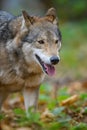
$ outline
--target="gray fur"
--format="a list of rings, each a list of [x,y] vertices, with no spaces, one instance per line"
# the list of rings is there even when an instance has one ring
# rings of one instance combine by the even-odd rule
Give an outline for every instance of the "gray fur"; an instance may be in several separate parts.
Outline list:
[[[10,14],[4,11],[0,11],[0,41],[6,41],[8,37],[9,40],[12,36],[12,33],[10,29],[9,28],[9,21],[15,17]]]

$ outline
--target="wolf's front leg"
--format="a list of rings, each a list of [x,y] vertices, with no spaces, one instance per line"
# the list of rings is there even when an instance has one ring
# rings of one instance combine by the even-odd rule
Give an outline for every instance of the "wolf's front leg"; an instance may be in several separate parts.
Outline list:
[[[29,88],[31,87],[27,88],[24,88],[23,93],[25,106],[26,111],[28,114],[28,108],[33,106],[35,111],[37,109],[38,101],[39,91],[39,87],[31,88],[33,87]]]
[[[2,106],[2,105],[6,98],[7,98],[8,94],[1,91],[0,92],[0,110]]]

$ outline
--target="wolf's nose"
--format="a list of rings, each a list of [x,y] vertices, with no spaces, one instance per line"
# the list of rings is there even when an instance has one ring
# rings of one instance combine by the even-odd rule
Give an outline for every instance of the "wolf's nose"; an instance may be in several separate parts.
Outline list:
[[[51,63],[54,65],[55,65],[59,62],[59,58],[56,56],[52,56],[50,59]]]

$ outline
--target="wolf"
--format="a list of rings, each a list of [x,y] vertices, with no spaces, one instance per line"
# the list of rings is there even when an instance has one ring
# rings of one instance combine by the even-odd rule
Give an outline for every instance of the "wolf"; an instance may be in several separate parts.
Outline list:
[[[24,10],[20,16],[14,16],[4,11],[0,11],[0,108],[7,97],[10,93],[17,92],[19,91],[23,93],[24,98],[24,102],[26,111],[28,111],[28,108],[32,106],[36,109],[37,107],[38,102],[39,90],[40,86],[44,79],[45,75],[53,76],[55,73],[55,65],[60,61],[59,52],[59,51],[61,47],[61,33],[59,29],[58,23],[58,19],[56,15],[56,11],[55,8],[49,8],[47,12],[44,17],[31,16]]]

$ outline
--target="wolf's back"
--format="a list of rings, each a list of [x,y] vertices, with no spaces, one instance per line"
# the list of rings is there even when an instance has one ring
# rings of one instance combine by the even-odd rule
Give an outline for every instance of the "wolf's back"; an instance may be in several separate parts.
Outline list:
[[[14,16],[4,11],[0,11],[0,26],[3,26],[1,25],[8,21],[12,19]]]
[[[8,38],[9,39],[10,39],[12,34],[9,28],[8,23],[9,25],[10,20],[14,18],[14,16],[4,11],[0,11],[0,45],[2,40],[3,41],[6,42]]]

